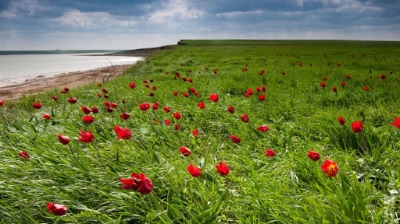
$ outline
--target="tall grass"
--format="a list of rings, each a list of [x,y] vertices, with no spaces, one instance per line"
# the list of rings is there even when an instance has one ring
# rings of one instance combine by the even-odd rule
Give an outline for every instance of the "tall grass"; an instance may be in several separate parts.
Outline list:
[[[399,42],[313,41],[213,41],[183,40],[181,45],[154,53],[128,70],[124,75],[103,83],[101,88],[95,83],[61,94],[59,89],[7,102],[1,107],[0,128],[0,222],[5,223],[62,223],[67,222],[96,223],[397,223],[399,212],[399,131],[389,123],[399,116]],[[132,172],[143,173],[153,181],[154,189],[148,196],[121,188],[120,178],[128,178]],[[65,204],[68,208],[68,216],[55,216],[47,211],[46,202]],[[320,170],[324,159],[334,160],[339,168],[338,174],[331,178]],[[100,108],[92,124],[84,124],[81,106]],[[113,130],[116,125],[130,129],[133,136],[128,140],[118,140]],[[90,130],[95,137],[93,143],[83,143],[76,140],[81,130]],[[226,176],[218,175],[215,166],[221,161],[226,162],[232,171]],[[203,170],[201,176],[195,179],[186,171],[190,162]],[[138,107],[142,102],[159,103],[159,110],[141,111]],[[351,123],[360,119],[365,127],[361,133],[353,133]],[[321,153],[321,160],[315,162],[306,157],[309,149]],[[266,101],[260,101],[255,87],[266,86]],[[58,133],[68,136],[72,139],[68,145],[61,144],[57,138]],[[190,147],[192,154],[188,157],[182,156],[178,149],[182,146]],[[104,105],[105,100],[119,104],[112,112],[108,112]],[[241,143],[235,145],[228,137],[233,134],[241,138]],[[17,154],[21,151],[29,152],[30,159],[20,159]],[[211,102],[208,97],[212,93],[219,94],[219,102]],[[269,126],[269,132],[258,132],[257,127],[265,124]],[[266,148],[275,150],[275,157],[265,157]],[[131,116],[127,121],[120,118],[121,112],[128,112]],[[241,122],[240,116],[246,113],[250,118],[248,123]],[[183,115],[179,121],[171,115],[176,110]],[[252,88],[254,95],[244,98],[247,88]],[[39,102],[44,106],[37,110],[32,107],[33,102]],[[72,105],[66,100],[75,96],[79,101]],[[345,124],[339,125],[338,116],[344,116]],[[196,104],[205,101],[205,109],[199,109]],[[236,109],[233,115],[226,110],[231,105]],[[53,117],[49,120],[41,118],[45,112]],[[190,92],[191,86],[197,90],[198,97]],[[172,110],[168,114],[162,109],[168,105]],[[172,120],[172,125],[164,125],[164,119]],[[199,136],[194,138],[192,131],[199,129]],[[131,89],[127,85],[134,81],[137,87]],[[325,89],[319,85],[327,77]],[[103,88],[108,90],[108,98],[104,98]],[[58,96],[58,102],[51,99],[52,94]],[[189,92],[189,97],[183,97],[182,92]],[[334,86],[338,88],[336,93],[330,89]],[[379,78],[383,72],[387,79]],[[182,80],[192,78],[192,83]],[[173,130],[176,123],[180,130]],[[146,89],[144,79],[150,87]],[[369,92],[363,89],[369,85]]]

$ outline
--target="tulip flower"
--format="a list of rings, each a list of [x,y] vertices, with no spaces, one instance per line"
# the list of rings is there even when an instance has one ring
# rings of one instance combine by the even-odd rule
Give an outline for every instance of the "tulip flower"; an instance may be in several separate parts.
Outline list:
[[[330,178],[335,177],[338,172],[338,167],[336,163],[336,162],[326,159],[325,158],[324,164],[321,165],[321,170],[328,175],[329,175]]]
[[[222,162],[219,163],[219,164],[215,166],[217,170],[217,172],[221,174],[223,176],[229,175],[228,174],[230,171],[230,169],[226,163]]]
[[[233,113],[235,112],[235,108],[234,110],[233,106],[229,106],[228,108],[228,112]]]
[[[68,102],[72,104],[75,104],[77,102],[77,98],[70,97],[69,99],[68,97]]]
[[[126,120],[130,118],[130,114],[129,114],[125,112],[124,111],[121,115],[120,113],[120,118]]]
[[[66,206],[62,204],[48,203],[47,204],[47,208],[49,212],[57,216],[61,216],[67,213],[67,208]]]
[[[60,134],[58,134],[58,138],[61,143],[65,145],[66,145],[70,142],[70,138],[66,136],[64,136]]]
[[[228,138],[230,138],[232,142],[237,144],[241,142],[241,139],[238,137],[234,135],[232,135]]]
[[[80,138],[77,139],[77,140],[85,143],[89,143],[93,141],[94,139],[94,138],[93,134],[89,131],[85,131],[81,130],[79,134],[80,134]]]
[[[260,126],[256,129],[260,132],[267,132],[269,129],[270,128],[266,125],[262,125]]]
[[[352,124],[352,128],[353,132],[357,133],[362,131],[363,129],[363,125],[361,121],[354,121]]]
[[[212,94],[210,94],[209,99],[214,102],[218,102],[219,101],[219,97],[218,94],[214,93]]]
[[[340,117],[339,115],[338,120],[341,125],[344,125],[345,123],[345,121],[343,117],[341,115]]]
[[[82,120],[84,122],[88,124],[90,124],[94,121],[94,117],[90,115],[87,115],[83,117]]]
[[[89,114],[91,111],[91,109],[85,106],[82,106],[81,108],[82,112],[86,113],[84,114]]]
[[[201,174],[201,169],[197,167],[193,166],[193,164],[191,164],[187,167],[187,171],[194,177],[199,177]]]
[[[320,154],[318,152],[312,151],[310,150],[307,155],[310,159],[314,161],[318,161],[320,158]]]
[[[394,122],[390,122],[390,124],[397,128],[400,128],[400,118],[395,117],[395,121]]]
[[[148,194],[152,191],[154,186],[153,185],[152,181],[146,176],[142,173],[138,174],[136,173],[132,173],[130,178],[120,178],[120,182],[122,183],[121,189],[131,189],[139,192],[142,194]]]
[[[200,102],[199,104],[198,102],[198,106],[200,109],[204,109],[205,107],[205,103],[204,102]]]
[[[267,149],[266,148],[265,153],[267,157],[271,157],[275,156],[275,151],[272,149]]]
[[[142,111],[145,111],[149,109],[150,108],[150,104],[147,102],[140,104],[139,107]]]
[[[35,102],[35,104],[34,102],[32,106],[36,109],[40,109],[42,107],[41,103],[37,102]]]
[[[181,148],[180,146],[180,151],[182,155],[186,157],[190,156],[191,152],[192,151],[188,148],[183,146]]]
[[[177,120],[181,119],[181,114],[178,112],[174,112],[173,115]]]
[[[22,152],[19,152],[18,156],[23,159],[29,159],[30,158],[29,154],[25,151],[20,151]]]
[[[116,131],[117,136],[120,140],[127,139],[129,139],[131,136],[131,131],[129,129],[120,127],[121,126],[115,126],[114,129],[115,133]]]
[[[47,113],[46,112],[43,116],[43,118],[47,120],[51,119],[51,115]]]

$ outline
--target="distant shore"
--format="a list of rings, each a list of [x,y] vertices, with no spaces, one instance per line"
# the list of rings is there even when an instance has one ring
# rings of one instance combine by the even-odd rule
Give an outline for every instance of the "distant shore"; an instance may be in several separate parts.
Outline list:
[[[59,88],[60,90],[65,87],[71,88],[95,82],[102,82],[110,80],[116,76],[123,74],[129,68],[135,64],[130,65],[115,65],[96,69],[63,73],[48,77],[44,76],[38,76],[34,78],[28,78],[23,82],[10,84],[6,86],[0,87],[0,100],[10,100],[17,99],[23,95],[29,95],[48,90]],[[101,54],[94,54],[90,56],[122,56],[143,57],[145,58],[155,51],[166,49],[170,49],[174,46],[161,46],[163,47],[145,48],[111,53]]]

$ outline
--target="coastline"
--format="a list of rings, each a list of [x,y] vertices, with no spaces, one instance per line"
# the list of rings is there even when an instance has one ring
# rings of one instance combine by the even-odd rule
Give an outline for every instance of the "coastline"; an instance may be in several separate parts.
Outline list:
[[[72,88],[95,82],[102,82],[110,80],[116,76],[123,74],[129,68],[135,64],[128,64],[126,65],[116,65],[94,69],[81,71],[77,71],[48,76],[38,76],[34,78],[29,78],[22,82],[14,83],[0,87],[0,100],[14,100],[24,95],[33,95],[36,93],[48,90],[59,88],[61,89],[65,87]],[[147,48],[130,50],[106,54],[96,54],[90,56],[124,56],[141,57],[145,58],[155,51],[173,48],[170,46],[161,46],[163,47]]]

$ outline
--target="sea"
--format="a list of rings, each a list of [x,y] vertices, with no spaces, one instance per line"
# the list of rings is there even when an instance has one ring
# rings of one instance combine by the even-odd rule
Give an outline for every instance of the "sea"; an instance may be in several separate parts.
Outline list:
[[[96,50],[75,51],[53,50],[51,51],[0,51],[0,88],[6,86],[20,83],[30,78],[34,78],[40,76],[47,77],[69,72],[89,70],[103,67],[107,67],[115,65],[132,65],[140,60],[144,60],[144,57],[117,56],[106,56],[103,54],[113,53],[118,51]]]

